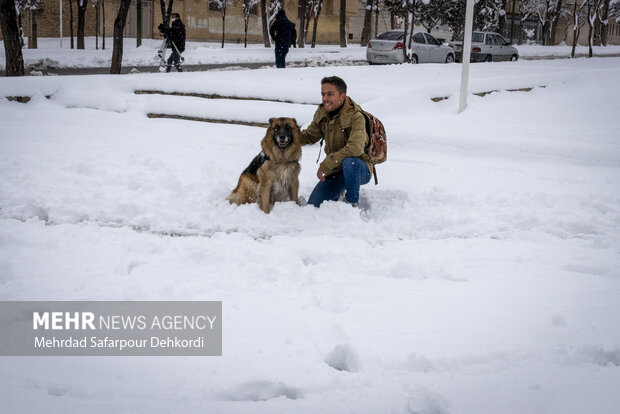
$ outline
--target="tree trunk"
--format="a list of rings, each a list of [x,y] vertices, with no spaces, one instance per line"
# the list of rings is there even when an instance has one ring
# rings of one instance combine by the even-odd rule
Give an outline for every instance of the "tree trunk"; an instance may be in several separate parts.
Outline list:
[[[136,3],[136,47],[140,47],[142,43],[142,0],[137,0]]]
[[[73,28],[74,24],[73,11],[73,1],[69,0],[69,7],[70,17],[69,21],[70,33],[70,48],[74,50],[74,33]]]
[[[121,74],[121,68],[123,52],[123,33],[126,22],[127,16],[131,2],[131,0],[120,0],[120,5],[117,16],[114,23],[114,29],[112,61],[110,69],[110,74]]]
[[[409,29],[409,15],[408,17],[409,11],[408,13],[409,7],[409,0],[405,0],[406,4],[405,10],[404,25],[403,49],[403,51],[404,62],[409,62],[407,42],[407,40]]]
[[[23,48],[25,44],[24,39],[24,35],[22,19],[22,14],[20,10],[16,7],[16,11],[17,17],[18,26],[19,40],[20,48]]]
[[[81,50],[85,49],[84,37],[85,35],[85,14],[86,10],[87,0],[77,0],[78,8],[78,17],[77,40],[77,50]]]
[[[268,23],[267,20],[267,1],[265,0],[261,0],[261,16],[262,30],[263,40],[265,48],[270,48],[269,29]]]
[[[346,30],[346,0],[340,0],[340,11],[339,15],[340,35],[340,47],[347,47]]]
[[[498,24],[498,33],[500,33],[503,37],[504,35],[504,31],[506,19],[506,14],[504,13],[505,14],[500,14]],[[502,0],[501,10],[505,11],[506,10],[506,6],[507,0]],[[429,33],[430,35],[430,30]]]
[[[299,26],[299,30],[297,42],[297,46],[300,48],[304,48],[305,46],[304,29],[306,20],[306,16],[307,0],[300,0],[298,3]]]
[[[100,26],[99,28],[100,22],[100,5],[99,1],[97,1],[96,6],[96,28],[95,32],[96,42],[96,50],[100,49],[99,48],[98,46],[99,44],[99,36]]]
[[[38,49],[37,21],[37,16],[38,10],[30,10],[30,35],[28,39],[28,49]]]
[[[592,58],[592,54],[593,32],[593,24],[591,16],[592,6],[592,2],[588,0],[588,12],[587,16],[588,30],[588,46],[589,52],[587,57]]]
[[[555,10],[554,13],[553,19],[551,21],[551,25],[548,42],[547,44],[550,45],[555,45],[556,43],[556,39],[557,27],[561,13],[563,5],[562,6],[563,0],[559,0]]]
[[[379,4],[380,0],[376,0],[375,13],[375,19],[374,32],[374,36],[375,38],[378,34],[378,30],[379,14]],[[371,38],[373,38],[373,36],[371,33]]]
[[[512,46],[514,39],[514,29],[516,25],[515,12],[515,8],[516,0],[512,0],[511,20],[510,33],[510,43]]]
[[[105,50],[105,44],[106,28],[105,9],[105,1],[103,0],[101,0],[102,8],[102,17],[103,23],[102,21],[103,26],[102,37],[102,49]]]
[[[408,21],[410,20],[409,24],[410,26],[409,33],[408,48],[412,50],[413,45],[412,47],[413,39],[412,41],[414,31],[415,13],[415,7],[416,5],[415,0],[407,0],[407,15]],[[412,7],[412,9],[410,13],[409,11],[409,1],[411,1]]]
[[[308,34],[310,22],[312,19],[313,13],[313,9],[311,12],[309,9],[309,13],[306,14],[305,21],[304,34],[303,32],[304,39],[304,43],[308,42],[307,41]],[[313,2],[309,5],[312,6],[313,6],[314,2]]]
[[[363,46],[367,46],[368,42],[370,39],[372,10],[373,6],[374,0],[366,0],[366,6],[364,18],[363,28],[361,36],[360,45]]]
[[[4,41],[5,55],[5,70],[6,76],[24,76],[24,64],[20,41],[15,4],[14,0],[0,0],[0,27]]]
[[[610,0],[604,0],[604,4],[600,21],[601,22],[600,27],[600,35],[599,39],[602,46],[607,46],[607,34],[608,20],[609,14]]]
[[[247,48],[248,28],[249,24],[249,11],[247,14],[244,10],[244,48]]]
[[[224,48],[225,44],[225,27],[226,7],[226,0],[224,0],[222,7],[222,35],[221,48]]]
[[[578,22],[579,20],[577,8],[577,0],[575,0],[574,4],[573,17],[573,21],[574,25],[573,30],[573,38],[571,54],[571,58],[575,58],[575,51],[578,38],[579,34],[579,29]]]
[[[316,13],[314,16],[313,29],[311,48],[314,48],[316,43],[316,39],[318,22],[322,8],[323,0],[319,0],[317,8]]]

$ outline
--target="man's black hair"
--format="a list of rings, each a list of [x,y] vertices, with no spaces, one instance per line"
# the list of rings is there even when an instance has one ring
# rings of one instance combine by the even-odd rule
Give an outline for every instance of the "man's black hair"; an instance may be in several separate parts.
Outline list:
[[[178,13],[172,13],[171,16],[176,18],[180,19],[180,14]]]
[[[328,83],[334,85],[340,94],[348,92],[347,91],[347,86],[344,80],[341,78],[337,76],[332,76],[330,77],[324,77],[321,81],[321,85]]]
[[[286,16],[285,10],[282,8],[277,12],[276,17],[281,18],[285,18]]]

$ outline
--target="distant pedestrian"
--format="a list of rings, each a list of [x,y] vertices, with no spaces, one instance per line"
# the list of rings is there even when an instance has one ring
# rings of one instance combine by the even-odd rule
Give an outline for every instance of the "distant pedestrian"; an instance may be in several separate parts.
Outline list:
[[[275,43],[275,59],[277,68],[285,68],[285,59],[291,45],[296,46],[296,41],[297,35],[294,23],[287,19],[284,9],[280,9],[277,13],[274,22],[269,31],[271,36]]]
[[[181,58],[180,54],[184,52],[185,48],[186,30],[184,25],[180,17],[179,13],[171,13],[171,20],[172,23],[170,29],[162,24],[159,26],[159,30],[164,34],[168,40],[167,47],[172,49],[172,52],[167,61],[166,72],[170,72],[172,64],[174,64],[178,72],[182,72],[181,64]]]

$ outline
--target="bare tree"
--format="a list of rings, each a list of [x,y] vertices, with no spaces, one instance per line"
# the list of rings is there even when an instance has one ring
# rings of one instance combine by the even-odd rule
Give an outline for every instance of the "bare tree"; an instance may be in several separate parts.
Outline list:
[[[553,10],[552,16],[549,33],[549,41],[546,43],[553,45],[556,43],[556,37],[557,29],[560,17],[565,13],[563,6],[563,0],[557,0],[555,10]]]
[[[315,1],[315,5],[313,15],[313,31],[311,43],[311,48],[314,48],[316,44],[316,39],[318,22],[323,6],[323,0],[317,0],[319,1]]]
[[[607,46],[607,33],[609,12],[610,0],[603,0],[601,6],[601,10],[599,14],[599,34],[598,38],[599,42],[599,46]]]
[[[14,0],[0,0],[0,28],[4,40],[5,56],[5,70],[6,76],[24,76],[24,64],[18,26],[16,6]]]
[[[340,47],[347,47],[346,30],[346,0],[340,0],[339,24],[340,28]]]
[[[372,13],[375,0],[365,0],[365,10],[363,27],[360,42],[360,46],[367,46],[369,39],[370,41],[371,23]]]
[[[244,47],[247,47],[247,42],[249,22],[250,16],[254,11],[255,14],[259,0],[243,0],[242,7],[244,22]]]
[[[209,6],[210,10],[218,10],[221,12],[222,20],[222,35],[221,48],[224,48],[225,42],[225,22],[226,16],[227,6],[232,4],[231,0],[209,0]]]
[[[76,0],[78,7],[78,16],[77,39],[77,50],[85,49],[84,37],[85,35],[85,16],[87,0]]]
[[[102,15],[102,30],[102,49],[105,50],[105,43],[106,27],[105,8],[105,0],[99,0],[101,1]]]
[[[24,10],[29,12],[29,22],[30,34],[28,38],[28,49],[38,49],[38,41],[37,18],[39,14],[43,12],[43,4],[42,0],[16,0],[16,5],[19,16],[23,15]]]
[[[100,22],[100,0],[91,0],[94,4],[96,15],[95,36],[95,47],[97,51],[99,48]]]
[[[374,34],[374,36],[375,38],[378,34],[378,28],[380,9],[380,1],[382,0],[376,0],[376,3],[374,8],[375,14]]]
[[[70,37],[70,48],[74,50],[74,33],[73,29],[74,23],[73,2],[72,0],[69,0],[69,9],[70,15],[69,19]]]
[[[573,39],[571,53],[571,58],[575,58],[575,52],[578,39],[582,27],[585,25],[587,16],[586,15],[586,7],[590,0],[583,0],[579,7],[579,1],[575,0],[572,14],[573,20]]]
[[[264,10],[263,31],[263,38],[265,47],[270,47],[270,40],[269,29],[278,11],[282,8],[282,4],[280,0],[261,0],[261,4],[265,1],[265,7],[260,11],[263,12]],[[261,18],[263,19],[263,15]]]
[[[309,25],[312,20],[315,1],[316,0],[307,0],[306,2],[305,15],[305,23],[303,29],[303,33],[304,43],[307,43],[308,32],[309,30]]]
[[[410,62],[412,57],[411,50],[411,42],[413,30],[415,7],[415,0],[386,0],[386,4],[392,16],[398,18],[403,19],[404,23],[404,34],[402,47],[404,60],[406,62]]]
[[[307,11],[308,5],[308,0],[299,0],[298,4],[299,26],[297,45],[300,49],[305,47],[305,36],[304,29],[306,26]]]
[[[594,25],[598,17],[599,9],[601,4],[601,0],[588,0],[588,12],[587,21],[589,29],[588,34],[588,44],[589,52],[588,56],[591,58],[593,55],[593,50],[592,50],[594,38]]]
[[[261,20],[262,28],[263,42],[265,47],[268,48],[270,47],[269,30],[268,22],[267,17],[267,0],[260,0],[261,10]]]
[[[557,26],[562,10],[562,0],[526,0],[520,3],[520,9],[525,11],[529,15],[536,16],[542,28],[542,37],[543,45],[553,44],[554,42]]]
[[[113,50],[110,71],[111,74],[121,74],[121,68],[123,52],[123,33],[126,22],[127,16],[131,2],[131,0],[120,0],[119,10],[116,18],[114,24]]]

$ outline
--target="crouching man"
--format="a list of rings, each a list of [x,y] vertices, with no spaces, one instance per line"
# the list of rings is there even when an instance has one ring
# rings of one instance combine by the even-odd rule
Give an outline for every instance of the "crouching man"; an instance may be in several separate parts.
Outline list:
[[[315,113],[312,123],[306,129],[301,132],[301,145],[309,145],[318,142],[322,137],[325,141],[325,149],[326,157],[319,167],[317,173],[319,181],[309,197],[308,203],[318,208],[324,200],[337,201],[343,190],[345,191],[345,201],[353,206],[357,206],[359,202],[359,187],[369,182],[371,177],[372,165],[369,157],[364,151],[369,139],[366,129],[366,122],[360,108],[351,98],[347,97],[347,86],[343,79],[336,76],[322,78],[321,83],[321,89],[322,101]]]

